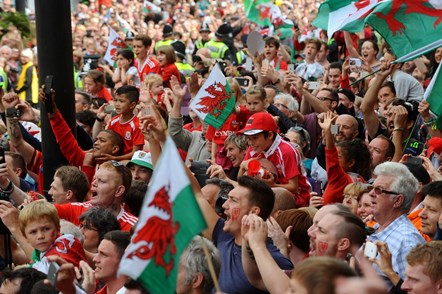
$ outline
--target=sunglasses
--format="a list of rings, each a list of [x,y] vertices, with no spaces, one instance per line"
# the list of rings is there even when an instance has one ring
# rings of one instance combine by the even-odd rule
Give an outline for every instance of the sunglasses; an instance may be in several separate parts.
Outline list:
[[[375,186],[377,187],[373,187],[373,189],[372,189],[376,195],[387,194],[396,195],[400,195],[401,193],[396,192],[382,189],[381,187]]]
[[[120,173],[122,176],[123,181],[124,181],[125,175],[125,166],[118,161],[114,160],[111,160],[111,162],[112,166],[116,168]]]

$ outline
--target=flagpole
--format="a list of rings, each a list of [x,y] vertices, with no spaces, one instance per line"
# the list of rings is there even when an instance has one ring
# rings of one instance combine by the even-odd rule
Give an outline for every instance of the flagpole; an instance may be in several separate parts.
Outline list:
[[[209,252],[206,244],[203,237],[200,236],[200,241],[202,245],[206,257],[207,263],[208,261],[209,270],[213,280],[216,292],[221,292],[221,291],[217,277],[215,271],[212,261],[212,257]]]
[[[245,15],[246,15],[247,18],[249,14],[252,6],[253,6],[254,0],[252,0],[247,10]]]
[[[350,84],[350,86],[352,86],[357,83],[377,73],[382,70],[380,69],[377,70],[371,73],[370,74],[363,77]]]

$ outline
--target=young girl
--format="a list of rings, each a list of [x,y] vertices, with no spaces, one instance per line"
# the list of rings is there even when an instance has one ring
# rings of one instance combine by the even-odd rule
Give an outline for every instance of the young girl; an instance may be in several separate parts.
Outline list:
[[[171,76],[175,76],[181,85],[180,72],[175,64],[176,60],[176,56],[174,48],[170,45],[165,46],[160,46],[157,51],[157,58],[160,66],[157,73],[162,77],[164,86],[170,87],[170,80]]]
[[[127,49],[122,49],[117,54],[117,67],[114,73],[112,78],[113,82],[117,83],[121,82],[122,85],[126,85],[129,84],[129,81],[132,81],[135,87],[140,88],[140,79],[136,68],[134,65],[134,54],[131,50]]]
[[[151,74],[147,76],[145,81],[148,88],[150,90],[150,94],[152,98],[153,99],[160,105],[165,108],[164,102],[163,99],[164,95],[164,91],[163,80],[161,76],[157,74]],[[142,101],[140,102],[146,103],[146,101],[139,100]]]
[[[108,102],[112,101],[113,97],[109,91],[105,86],[105,78],[103,72],[95,69],[88,71],[83,80],[83,87],[85,91],[91,94],[92,98],[99,98],[103,99]]]

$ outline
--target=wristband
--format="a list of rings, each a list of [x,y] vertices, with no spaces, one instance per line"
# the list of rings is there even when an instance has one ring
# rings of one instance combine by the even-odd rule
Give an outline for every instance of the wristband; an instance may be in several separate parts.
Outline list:
[[[97,115],[96,120],[96,121],[100,122],[104,122],[104,118],[102,118],[100,119]]]
[[[402,132],[406,130],[403,128],[395,128],[394,127],[393,132],[398,131]]]
[[[429,121],[425,121],[422,123],[426,126],[431,126],[435,120],[436,119],[430,119]]]

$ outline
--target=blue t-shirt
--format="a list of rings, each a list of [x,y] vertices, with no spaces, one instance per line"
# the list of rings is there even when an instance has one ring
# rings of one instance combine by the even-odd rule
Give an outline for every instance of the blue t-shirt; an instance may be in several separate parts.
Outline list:
[[[241,247],[234,242],[234,237],[230,234],[223,231],[223,228],[225,220],[220,218],[216,224],[213,231],[212,239],[215,245],[219,249],[221,258],[221,268],[219,278],[220,287],[222,292],[231,294],[236,293],[267,293],[252,286],[247,279],[242,266]],[[280,253],[280,251],[271,243],[267,241],[267,247],[274,259],[281,269],[286,270],[294,269],[291,261]]]

